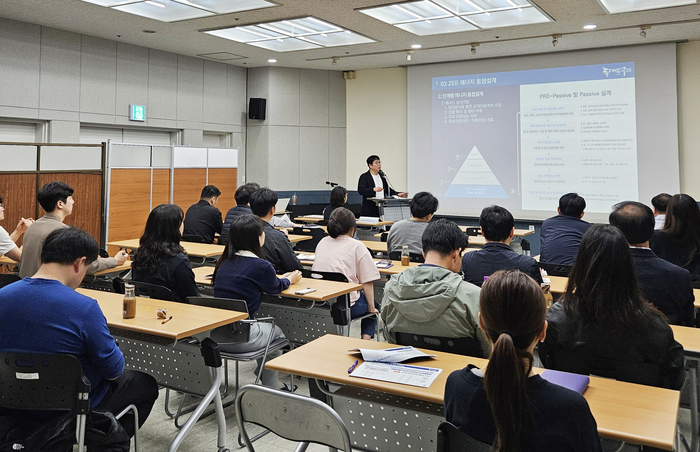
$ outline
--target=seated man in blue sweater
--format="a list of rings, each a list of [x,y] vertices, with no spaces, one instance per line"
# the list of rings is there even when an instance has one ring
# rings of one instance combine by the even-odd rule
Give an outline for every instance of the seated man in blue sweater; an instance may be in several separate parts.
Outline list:
[[[543,283],[538,264],[532,257],[518,254],[509,246],[514,234],[514,218],[508,210],[502,207],[494,205],[483,209],[480,217],[479,224],[486,243],[481,250],[465,253],[462,260],[462,269],[465,280],[481,287],[487,277],[499,270],[517,269],[530,276],[539,284]]]
[[[85,276],[87,268],[98,257],[98,244],[87,232],[71,227],[56,229],[47,236],[41,252],[42,265],[34,275],[0,289],[0,350],[7,352],[54,354],[69,354],[77,357],[91,386],[89,397],[91,409],[118,413],[132,403],[137,407],[139,415],[139,426],[145,422],[158,395],[157,381],[149,375],[136,371],[124,370],[124,358],[110,333],[104,316],[96,300],[80,294],[75,291]],[[119,421],[130,436],[135,434],[133,415],[129,414],[122,417]]]

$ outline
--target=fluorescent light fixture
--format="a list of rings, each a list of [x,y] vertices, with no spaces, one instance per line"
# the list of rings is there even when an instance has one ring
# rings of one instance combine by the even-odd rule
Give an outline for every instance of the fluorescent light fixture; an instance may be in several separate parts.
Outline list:
[[[155,1],[147,0],[144,3],[158,7],[165,8],[166,6],[166,5]]]
[[[586,30],[593,30],[597,28],[597,25],[595,24],[587,24],[582,27]]]
[[[266,61],[269,63],[275,63],[278,61],[275,59],[271,58]]]
[[[412,43],[411,48],[415,49],[419,49],[423,46],[420,44],[413,44]]]
[[[295,19],[289,19],[273,22],[264,23],[206,31],[205,33],[231,40],[279,52],[302,50],[375,42],[374,40],[313,17]]]
[[[221,14],[227,14],[242,11],[272,7],[278,5],[269,0],[81,0],[86,2],[112,8],[120,11],[145,17],[163,22],[168,22],[191,19]]]
[[[505,27],[530,24],[551,22],[553,20],[529,0],[417,0],[402,3],[359,9],[360,12],[387,23],[420,36]]]
[[[598,0],[598,2],[603,9],[609,14],[614,14],[666,8],[697,4],[698,0]]]

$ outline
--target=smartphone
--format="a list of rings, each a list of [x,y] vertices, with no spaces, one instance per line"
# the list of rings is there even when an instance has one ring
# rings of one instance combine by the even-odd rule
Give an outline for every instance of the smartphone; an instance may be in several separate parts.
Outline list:
[[[304,295],[313,292],[314,292],[318,289],[310,288],[306,288],[293,292],[298,295]]]

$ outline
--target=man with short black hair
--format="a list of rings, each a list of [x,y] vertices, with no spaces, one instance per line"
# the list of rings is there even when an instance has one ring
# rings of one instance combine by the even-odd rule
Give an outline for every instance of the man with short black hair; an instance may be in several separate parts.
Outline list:
[[[463,254],[462,269],[465,280],[481,287],[487,277],[499,270],[512,269],[517,269],[530,276],[540,285],[543,281],[539,269],[539,265],[532,257],[518,254],[509,246],[514,234],[514,218],[508,210],[502,207],[494,205],[483,209],[479,221],[481,232],[486,240],[485,244],[480,250]]]
[[[567,193],[560,198],[557,216],[552,217],[544,221],[540,233],[541,248],[540,253],[540,262],[550,264],[564,265],[569,266],[573,264],[579,245],[584,233],[590,228],[590,223],[582,220],[586,204],[585,199],[576,193]]]
[[[669,323],[688,326],[694,326],[694,297],[690,273],[686,270],[656,256],[654,252],[649,248],[649,241],[654,232],[654,215],[651,209],[642,203],[631,201],[627,201],[615,205],[609,217],[610,224],[619,228],[623,233],[629,244],[640,287],[646,299],[666,315]]]
[[[271,226],[270,219],[274,216],[275,208],[278,198],[277,193],[267,187],[256,190],[250,197],[250,206],[252,213],[261,218],[264,222],[264,226],[265,240],[262,249],[263,255],[273,266],[279,275],[296,270],[302,270],[303,267],[293,250],[293,246],[287,237],[286,230],[278,230]]]
[[[220,210],[215,207],[221,194],[220,190],[215,185],[207,185],[202,190],[199,201],[195,204],[189,207],[184,218],[184,228],[182,236],[182,240],[190,242],[213,244],[216,233],[222,234],[223,225],[222,216]]]
[[[432,218],[438,207],[438,200],[431,193],[425,192],[419,192],[410,200],[409,205],[411,212],[411,219],[402,220],[392,225],[387,238],[387,248],[389,253],[396,251],[401,251],[404,245],[408,246],[409,253],[421,255],[422,251],[421,239],[428,223]]]
[[[662,193],[653,197],[651,201],[652,205],[654,209],[653,214],[655,218],[655,230],[659,230],[663,229],[665,222],[667,207],[672,197],[673,196],[667,193]]]
[[[37,199],[39,203],[46,212],[44,216],[34,222],[27,230],[24,235],[22,252],[18,274],[22,277],[30,277],[36,273],[41,265],[41,254],[45,239],[52,232],[57,229],[70,227],[62,222],[71,214],[74,204],[73,194],[74,190],[68,185],[62,182],[51,182],[44,185],[37,194]],[[96,272],[122,265],[129,255],[121,249],[113,258],[98,258],[91,263],[87,270],[87,274],[92,274]]]
[[[41,256],[42,265],[34,275],[0,289],[0,350],[11,352],[73,355],[80,361],[84,375],[90,382],[89,402],[92,409],[117,414],[132,403],[136,406],[139,416],[139,426],[145,422],[158,395],[158,384],[152,376],[136,371],[124,371],[124,358],[109,331],[106,320],[96,300],[75,292],[82,281],[89,265],[97,259],[98,246],[95,240],[84,231],[71,227],[59,228],[48,234],[44,241]],[[128,413],[119,421],[130,437],[134,435],[134,423],[132,415]]]
[[[390,187],[387,179],[381,169],[381,162],[379,156],[372,155],[367,158],[368,171],[360,176],[358,182],[358,192],[363,197],[363,201],[361,211],[361,216],[379,217],[379,210],[377,204],[370,198],[388,198],[395,195],[399,197],[407,197],[408,193],[398,193]]]
[[[490,346],[478,327],[478,310],[480,289],[474,285],[464,281],[459,274],[462,262],[461,255],[468,243],[465,235],[454,222],[445,219],[441,219],[428,224],[422,236],[422,248],[426,263],[411,267],[397,275],[393,275],[386,284],[382,301],[381,316],[385,324],[385,336],[390,343],[396,343],[396,332],[454,338],[476,338],[483,357],[488,357]]]
[[[232,207],[227,213],[224,222],[219,243],[225,245],[227,242],[230,225],[237,216],[253,214],[248,204],[251,194],[261,187],[256,183],[252,182],[238,187],[234,195],[234,198],[236,202],[236,206]]]

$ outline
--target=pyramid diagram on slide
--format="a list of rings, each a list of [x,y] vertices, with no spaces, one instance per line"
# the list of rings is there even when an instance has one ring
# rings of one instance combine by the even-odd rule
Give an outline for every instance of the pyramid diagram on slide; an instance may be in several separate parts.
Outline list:
[[[491,169],[475,145],[470,152],[445,193],[445,196],[452,197],[493,198],[508,198],[508,196]]]

